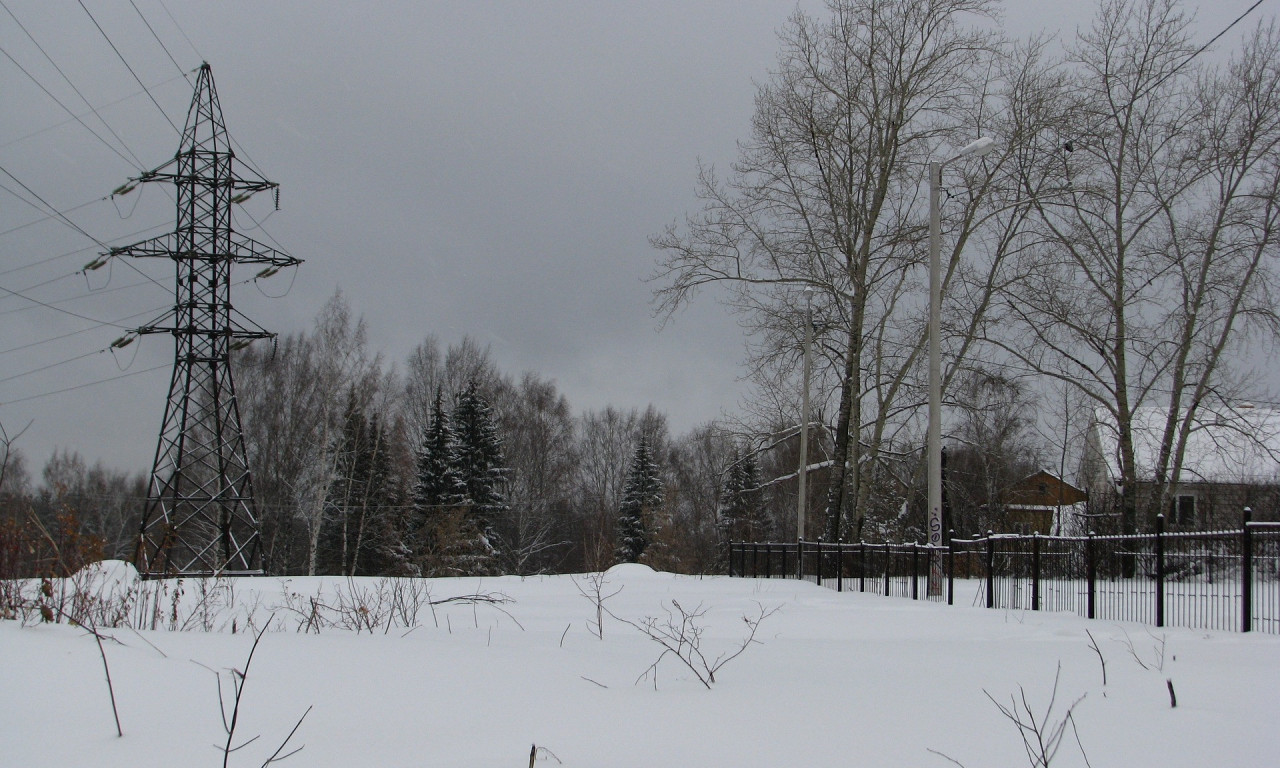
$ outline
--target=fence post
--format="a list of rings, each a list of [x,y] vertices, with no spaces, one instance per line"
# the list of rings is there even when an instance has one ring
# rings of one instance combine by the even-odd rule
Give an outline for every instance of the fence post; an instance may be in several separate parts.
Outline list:
[[[759,565],[759,542],[752,542],[752,574],[753,578],[759,578],[760,574]]]
[[[1155,619],[1157,627],[1164,627],[1164,578],[1165,574],[1164,549],[1165,518],[1162,513],[1156,516],[1156,535],[1155,539],[1156,559],[1156,602]]]
[[[987,542],[986,573],[987,577],[986,590],[987,608],[995,608],[994,599],[994,534],[992,530],[988,530],[987,535]]]
[[[1242,576],[1241,603],[1242,615],[1241,632],[1250,632],[1252,628],[1253,610],[1252,590],[1253,584],[1253,543],[1250,525],[1252,516],[1252,509],[1247,507],[1243,510],[1242,533]]]
[[[816,548],[817,561],[816,568],[816,583],[820,588],[823,584],[823,569],[825,554],[822,540],[819,538]]]
[[[836,574],[837,586],[837,592],[843,592],[844,570],[843,538],[839,538],[836,545],[837,557],[837,570]]]
[[[912,582],[911,595],[913,600],[918,600],[918,583],[919,579],[918,568],[918,563],[919,543],[912,543],[912,556],[911,560],[912,568]]]
[[[865,556],[866,546],[865,542],[861,541],[858,544],[858,565],[859,593],[865,592]]]
[[[1086,546],[1086,566],[1087,596],[1087,618],[1095,619],[1096,572],[1096,556],[1094,540],[1095,532],[1091,530],[1087,533]]]
[[[948,586],[947,605],[954,605],[954,586],[955,576],[954,572],[955,568],[954,557],[955,559],[954,542],[955,533],[954,529],[950,529],[948,535],[947,566]]]
[[[772,542],[766,543],[765,552],[765,560],[764,565],[766,578],[772,578],[772,552],[773,546]]]
[[[891,595],[890,584],[890,579],[892,559],[889,543],[886,541],[884,545],[885,551],[885,559],[884,575],[885,589],[884,594],[887,598]]]
[[[1040,589],[1041,567],[1041,547],[1040,536],[1036,530],[1032,537],[1033,550],[1032,557],[1032,610],[1036,611],[1040,610]]]

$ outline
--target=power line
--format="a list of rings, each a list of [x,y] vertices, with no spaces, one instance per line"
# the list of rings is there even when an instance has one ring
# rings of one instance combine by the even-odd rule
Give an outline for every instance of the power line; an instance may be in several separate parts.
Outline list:
[[[44,257],[27,264],[0,271],[0,276],[6,275],[35,267],[48,262],[93,250],[93,246],[86,246],[56,255]],[[160,223],[113,239],[118,240],[131,239],[143,234],[168,227],[168,223]],[[0,188],[4,189],[17,197],[24,202],[28,202],[1,184]],[[45,218],[54,218],[52,215]],[[83,271],[78,269],[77,273]]]
[[[57,217],[55,215],[44,211],[40,211],[43,215],[39,218],[10,228],[6,230],[0,231],[0,237],[12,233]],[[108,199],[107,197],[99,197],[81,204],[65,209],[64,213],[69,213],[77,211],[99,202],[102,202]],[[23,199],[11,190],[1,184],[0,187],[21,200]],[[1,275],[7,272],[0,272]]]
[[[0,54],[2,54],[52,100],[77,122],[100,142],[128,164],[139,169],[143,168],[140,162],[136,164],[128,157],[89,126],[82,120],[76,117],[74,112],[46,87],[5,49],[0,48]]]
[[[69,118],[0,144],[1,149],[30,139],[74,121],[73,117]],[[132,93],[102,105],[101,108],[112,107],[135,98],[140,95],[144,95],[147,91],[143,90]],[[183,76],[174,76],[153,85],[153,89],[166,85],[182,77]],[[90,103],[90,112],[82,113],[76,116],[80,118],[97,112],[99,108],[94,108]]]
[[[28,38],[71,88],[81,100],[107,129],[133,159],[134,166],[140,169],[144,168],[142,161],[128,146],[120,136],[93,106],[60,66],[55,62],[51,56],[2,0],[0,0],[0,4]],[[75,120],[80,121],[78,117],[68,109],[67,110]]]
[[[168,364],[161,365],[100,380],[16,399],[0,402],[0,407],[12,405],[58,395],[116,381],[122,379],[170,368]]]
[[[70,220],[66,215],[59,211],[24,183],[15,177],[1,165],[0,171],[6,175],[43,204],[47,209],[55,214],[60,220],[97,244],[109,253],[112,248],[83,229]],[[127,260],[121,260],[124,264],[145,278],[163,289],[168,290],[168,288],[151,277]],[[12,190],[5,189],[13,194]]]
[[[1258,0],[1216,35],[1149,87],[1146,92],[1152,92],[1160,85],[1178,72],[1194,59],[1204,52],[1242,20],[1260,6],[1263,0]]]
[[[171,61],[178,70],[180,74],[190,82],[187,72],[180,66],[172,54],[133,0],[129,0],[130,4],[149,31]]]
[[[88,298],[95,298],[110,293],[147,285],[147,282],[137,282],[114,288],[106,288],[96,291],[89,295],[80,295],[49,302],[44,306],[48,308],[55,308],[60,305]],[[27,311],[36,307],[24,306],[0,311],[1,316]],[[15,295],[18,293],[9,291]],[[0,290],[9,290],[1,288]]]
[[[125,326],[110,322],[89,317],[63,309],[48,303],[40,301],[15,291],[0,286],[0,291],[21,298],[48,309],[83,320],[106,326],[111,326],[125,330],[132,330]]]
[[[30,195],[44,205],[47,211],[76,231],[105,249],[110,249],[107,245],[70,220],[67,216],[49,203],[37,193],[2,166],[0,166],[0,172],[12,180]],[[24,199],[6,187],[5,189],[20,199]],[[33,207],[37,207],[29,201],[25,201]]]
[[[82,359],[104,353],[109,348],[104,348],[79,355],[59,362],[53,363],[20,373],[11,375],[0,379],[0,383],[6,382],[38,373],[75,362]]]
[[[110,38],[81,0],[76,1],[88,16],[126,68],[142,88],[148,97],[173,128],[180,137],[183,132],[176,125],[161,106]]]
[[[56,336],[28,343],[18,346],[0,350],[0,355],[23,350],[97,330],[105,326],[99,324]],[[162,306],[136,313],[117,319],[112,323],[122,323],[127,320],[149,315],[154,315],[167,307]]]
[[[206,60],[185,32],[177,20],[169,10],[163,0],[157,0],[165,13],[183,38],[202,62]]]

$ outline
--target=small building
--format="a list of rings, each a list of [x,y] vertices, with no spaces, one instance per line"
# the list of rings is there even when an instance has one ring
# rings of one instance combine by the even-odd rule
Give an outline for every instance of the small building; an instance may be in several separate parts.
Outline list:
[[[1243,508],[1251,507],[1254,520],[1280,520],[1280,410],[1242,405],[1231,408],[1201,409],[1193,420],[1187,438],[1180,474],[1169,490],[1167,507],[1151,512],[1150,517],[1162,511],[1169,530],[1207,530],[1239,527]],[[1090,511],[1096,516],[1118,516],[1125,494],[1133,493],[1139,512],[1152,508],[1151,495],[1162,491],[1155,482],[1156,461],[1168,414],[1166,409],[1147,407],[1136,409],[1131,424],[1138,487],[1125,489],[1120,471],[1118,429],[1109,414],[1099,409],[1087,431],[1079,480],[1091,499]],[[1154,529],[1155,519],[1137,520],[1138,530]]]
[[[1028,534],[1035,533],[1060,535],[1066,532],[1069,522],[1063,519],[1068,510],[1081,507],[1087,500],[1087,494],[1048,471],[1040,470],[1025,478],[1003,492],[1001,497],[1007,529],[999,532]]]

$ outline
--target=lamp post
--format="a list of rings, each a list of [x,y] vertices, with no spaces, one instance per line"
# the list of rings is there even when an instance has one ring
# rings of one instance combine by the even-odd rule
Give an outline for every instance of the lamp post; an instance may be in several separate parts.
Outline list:
[[[802,399],[798,476],[797,521],[797,541],[803,541],[805,537],[807,498],[806,482],[807,478],[807,456],[810,409],[811,350],[813,333],[812,310],[813,287],[806,287],[804,291],[806,303],[805,333],[803,351]]]
[[[984,136],[967,145],[946,161],[929,161],[929,290],[928,346],[929,372],[927,445],[928,457],[927,469],[928,481],[928,535],[931,548],[928,593],[931,597],[942,594],[942,561],[940,549],[943,542],[941,461],[941,366],[940,333],[941,277],[940,255],[941,247],[940,196],[942,171],[945,166],[963,157],[984,155],[995,149],[994,139]]]

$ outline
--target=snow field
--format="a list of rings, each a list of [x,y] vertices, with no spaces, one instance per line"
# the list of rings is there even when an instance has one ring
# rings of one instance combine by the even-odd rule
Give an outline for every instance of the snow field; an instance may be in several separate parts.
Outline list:
[[[721,669],[710,691],[671,656],[659,663],[658,676],[638,680],[663,649],[634,628],[606,615],[603,641],[594,635],[595,609],[574,584],[590,587],[584,575],[427,581],[432,600],[476,594],[509,598],[506,603],[446,603],[418,610],[418,625],[358,633],[329,626],[303,635],[304,616],[284,607],[286,592],[334,604],[342,593],[377,591],[380,579],[309,578],[237,580],[233,605],[220,606],[216,628],[237,621],[238,633],[114,628],[105,647],[125,735],[117,739],[97,644],[85,630],[70,626],[0,621],[0,765],[221,765],[226,737],[219,714],[216,669],[229,698],[229,669],[242,669],[253,639],[244,622],[260,627],[274,614],[248,672],[236,735],[261,738],[229,756],[231,766],[260,766],[309,707],[313,707],[289,747],[306,745],[285,766],[527,766],[531,743],[547,748],[564,766],[949,766],[936,750],[971,768],[1029,765],[1015,725],[1001,715],[984,691],[1008,706],[1022,688],[1037,718],[1045,712],[1061,664],[1053,722],[1073,703],[1078,738],[1093,766],[1222,766],[1271,764],[1280,746],[1280,639],[1084,620],[1069,614],[1007,612],[836,592],[804,582],[676,576],[623,565],[605,574],[606,607],[621,620],[665,619],[673,598],[689,612],[701,605],[702,649],[712,655],[735,650],[749,631],[742,617],[777,608],[760,626],[755,645]],[[1052,766],[1085,765],[1070,727]],[[1091,631],[1106,662],[1106,686],[1085,630]],[[128,587],[131,575],[114,565],[107,576]],[[179,611],[193,610],[191,582],[186,583]],[[1174,681],[1178,707],[1171,709],[1166,680]]]

